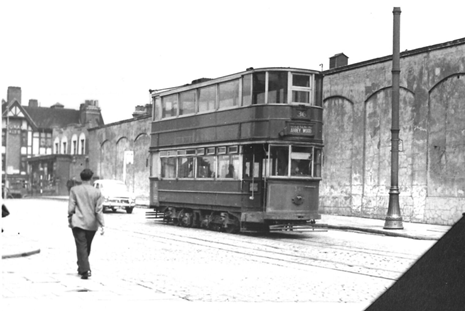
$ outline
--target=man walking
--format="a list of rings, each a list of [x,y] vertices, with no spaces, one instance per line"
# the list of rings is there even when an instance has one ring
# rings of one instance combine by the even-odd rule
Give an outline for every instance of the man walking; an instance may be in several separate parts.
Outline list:
[[[80,175],[82,181],[81,185],[75,186],[70,189],[68,212],[68,221],[71,228],[76,243],[78,271],[82,279],[88,279],[91,275],[91,271],[89,261],[89,257],[91,250],[91,244],[96,232],[100,226],[102,236],[104,233],[103,202],[103,198],[100,191],[91,185],[91,179],[94,173],[89,169],[84,169]]]

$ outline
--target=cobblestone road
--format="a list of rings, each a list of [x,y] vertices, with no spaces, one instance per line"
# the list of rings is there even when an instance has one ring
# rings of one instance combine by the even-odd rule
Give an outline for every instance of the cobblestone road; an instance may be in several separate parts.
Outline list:
[[[267,236],[255,234],[237,235],[176,227],[145,219],[145,209],[136,209],[133,214],[117,213],[105,214],[107,229],[104,236],[95,236],[91,258],[93,275],[90,281],[81,280],[76,276],[75,251],[73,238],[66,222],[66,203],[57,201],[25,200],[23,204],[10,208],[17,217],[25,217],[18,228],[10,226],[8,230],[18,229],[25,233],[33,234],[41,246],[41,253],[29,257],[3,260],[2,270],[3,298],[11,300],[29,298],[40,299],[74,297],[76,293],[85,293],[88,299],[111,299],[119,297],[141,301],[159,292],[174,298],[178,301],[213,302],[308,302],[369,303],[391,285],[433,242],[338,231],[311,233],[274,234]]]

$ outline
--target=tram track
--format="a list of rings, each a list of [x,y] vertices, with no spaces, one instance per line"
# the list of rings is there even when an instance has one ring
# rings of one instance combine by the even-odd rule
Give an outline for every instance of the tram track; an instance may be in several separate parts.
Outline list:
[[[172,232],[168,233],[154,232],[144,232],[137,230],[124,229],[120,228],[118,230],[151,239],[157,242],[172,245],[173,242],[181,244],[187,244],[191,246],[203,247],[233,253],[237,255],[244,256],[248,259],[275,265],[284,266],[292,266],[297,269],[307,269],[322,268],[335,271],[355,274],[372,278],[377,278],[392,281],[394,281],[404,272],[386,268],[387,264],[382,264],[394,259],[407,261],[406,265],[411,263],[412,258],[398,258],[388,254],[381,254],[377,251],[373,252],[368,252],[367,250],[351,249],[339,246],[335,247],[321,242],[317,249],[313,248],[299,240],[298,249],[294,247],[290,249],[284,246],[288,246],[291,239],[286,239],[283,246],[269,245],[269,240],[264,238],[260,242],[247,240],[248,241],[242,241],[236,238],[243,236],[238,236],[216,233],[221,237],[221,241],[215,241],[208,239],[196,237],[192,235],[188,236]],[[366,264],[360,264],[360,252],[372,257]],[[353,256],[358,258],[354,261],[346,260]],[[334,260],[335,257],[341,257],[341,260]],[[190,233],[195,234],[192,228]],[[320,248],[322,243],[325,248]]]

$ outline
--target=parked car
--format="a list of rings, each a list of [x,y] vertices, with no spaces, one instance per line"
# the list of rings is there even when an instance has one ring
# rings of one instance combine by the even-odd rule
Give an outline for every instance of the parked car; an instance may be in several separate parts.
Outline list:
[[[126,185],[122,181],[116,180],[107,180],[103,179],[94,181],[94,187],[100,190],[104,198],[103,209],[104,212],[110,209],[113,211],[120,209],[124,209],[127,213],[131,214],[135,205],[135,195],[127,190]]]
[[[23,197],[21,193],[9,191],[11,190],[8,188],[6,188],[7,198],[10,199],[17,198],[21,198]],[[2,198],[4,198],[5,190],[5,186],[2,185]]]

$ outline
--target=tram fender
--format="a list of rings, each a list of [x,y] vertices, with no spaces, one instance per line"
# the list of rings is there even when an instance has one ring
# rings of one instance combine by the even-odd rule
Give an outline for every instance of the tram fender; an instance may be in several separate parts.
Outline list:
[[[264,221],[264,217],[263,212],[246,212],[241,214],[241,222],[248,222],[263,223]]]

